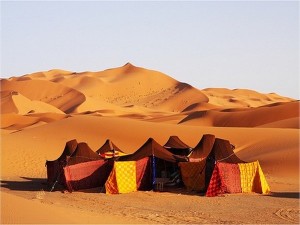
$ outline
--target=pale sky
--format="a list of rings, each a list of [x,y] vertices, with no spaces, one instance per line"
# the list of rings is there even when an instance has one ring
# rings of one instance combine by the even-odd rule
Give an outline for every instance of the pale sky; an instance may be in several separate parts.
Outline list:
[[[141,67],[160,71],[182,82],[188,83],[197,88],[222,87],[231,89],[240,88],[252,89],[264,93],[274,92],[281,95],[299,99],[299,1],[293,1],[192,1],[188,2],[184,1],[151,1],[147,2],[127,1],[118,2],[114,1],[68,1],[62,2],[46,1],[1,1],[1,77],[21,76],[25,74],[57,68],[76,72],[89,71],[99,71],[110,68],[121,66],[128,62]]]

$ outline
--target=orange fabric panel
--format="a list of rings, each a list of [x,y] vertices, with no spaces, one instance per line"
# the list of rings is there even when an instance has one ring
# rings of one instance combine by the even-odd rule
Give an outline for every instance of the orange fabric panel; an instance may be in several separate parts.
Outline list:
[[[117,184],[116,175],[116,171],[114,167],[110,174],[105,184],[106,194],[117,194],[119,193]]]
[[[192,190],[199,191],[204,190],[205,186],[205,159],[204,161],[198,162],[180,162],[179,165],[181,173],[182,179],[184,183],[188,190]]]

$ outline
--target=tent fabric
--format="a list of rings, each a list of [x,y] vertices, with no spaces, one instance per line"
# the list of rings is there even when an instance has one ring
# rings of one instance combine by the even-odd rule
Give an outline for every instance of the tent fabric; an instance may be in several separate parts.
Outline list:
[[[117,147],[111,140],[107,139],[105,142],[96,152],[97,153],[102,157],[106,159],[113,158],[125,155],[127,155]]]
[[[170,136],[170,137],[164,146],[164,148],[165,148],[173,154],[179,155],[182,156],[187,156],[190,152],[190,146],[189,146],[180,140],[178,136]]]
[[[98,160],[102,159],[102,157],[100,156],[89,147],[86,142],[82,142],[78,144],[75,150],[70,157],[67,158],[67,165],[74,165],[79,163],[91,161]]]
[[[197,162],[201,161],[206,158],[207,158],[211,151],[215,141],[215,136],[210,134],[204,134],[200,141],[194,148],[192,152],[188,157],[190,162]]]
[[[224,139],[216,138],[212,149],[212,152],[214,155],[215,160],[217,161],[229,163],[245,163],[245,162],[237,157],[233,150],[232,146],[229,141]]]
[[[48,184],[53,184],[58,178],[58,182],[61,184],[64,184],[65,182],[63,174],[63,168],[67,163],[67,157],[71,155],[75,150],[78,144],[76,139],[74,139],[67,142],[66,143],[64,149],[62,153],[56,160],[50,161],[47,160],[46,162],[47,172],[47,180]]]
[[[134,161],[128,161],[126,162],[115,162],[114,165],[113,171],[109,177],[106,183],[105,182],[106,193],[109,194],[128,193],[133,192],[137,190],[136,173],[136,162]]]
[[[181,156],[177,156],[173,154],[167,150],[159,144],[152,138],[149,138],[135,153],[125,156],[119,158],[120,161],[136,161],[142,159],[146,157],[154,156],[161,159],[171,162],[181,161],[185,161],[189,160],[185,157]]]
[[[116,176],[117,176],[116,174],[116,170],[114,167],[110,174],[106,182],[105,181],[105,186],[106,194],[117,194],[119,193],[118,188]]]
[[[208,188],[206,194],[207,197],[213,197],[224,193],[224,189],[226,189],[221,185],[223,185],[221,179],[220,173],[219,171],[219,167],[217,166],[215,166]]]
[[[164,146],[164,147],[169,148],[183,149],[187,149],[191,147],[189,146],[182,141],[183,140],[180,140],[178,136],[170,136],[170,137]]]
[[[151,166],[150,161],[151,161],[149,157],[147,157],[140,160],[136,161],[136,174],[137,190],[151,190],[152,186],[151,181],[152,183],[151,176]]]
[[[205,187],[205,170],[206,162],[204,161],[200,161],[202,162],[180,162],[179,165],[183,182],[184,184],[187,188],[190,191],[194,190],[195,191],[203,191]]]
[[[229,193],[240,193],[242,192],[241,183],[241,177],[240,173],[239,166],[238,164],[224,163],[218,163],[220,176],[221,178],[222,185],[225,189],[224,192]]]
[[[237,157],[233,150],[232,146],[228,140],[217,138],[216,139],[214,135],[209,134],[205,134],[200,141],[193,150],[191,154],[188,157],[190,162],[198,162],[203,160],[209,157],[213,158],[216,161],[231,163],[245,163],[245,162]]]
[[[247,163],[232,164],[224,163],[217,162],[210,181],[208,189],[205,196],[211,197],[226,193],[246,193],[253,192],[265,194],[269,193],[270,189],[258,161],[255,162]]]
[[[270,189],[263,172],[258,161],[250,163],[240,164],[239,163],[239,167],[241,172],[241,182],[242,192],[255,192],[259,193],[266,194],[270,192]]]
[[[93,188],[103,186],[108,176],[110,171],[109,170],[108,162],[103,160],[96,160],[98,161],[93,161],[80,163],[75,165],[72,165],[64,167],[64,173],[66,182],[66,186],[68,190],[68,191],[73,192],[71,191]]]

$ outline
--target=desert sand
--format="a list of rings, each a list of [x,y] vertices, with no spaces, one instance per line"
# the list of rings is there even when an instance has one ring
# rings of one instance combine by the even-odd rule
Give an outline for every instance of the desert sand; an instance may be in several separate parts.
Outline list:
[[[166,224],[175,223],[217,223],[238,224],[245,223],[274,224],[299,223],[299,101],[273,93],[265,94],[251,90],[241,89],[209,88],[200,90],[188,84],[182,83],[163,73],[138,67],[128,63],[121,67],[98,72],[76,72],[56,70],[35,73],[1,80],[1,223],[29,223],[33,224],[54,223],[162,223]],[[198,193],[181,190],[173,192],[140,192],[116,195],[106,195],[99,189],[87,190],[70,193],[63,191],[50,192],[46,184],[46,173],[45,160],[55,160],[61,153],[67,141],[75,138],[80,142],[86,142],[95,151],[109,138],[123,151],[131,154],[151,137],[161,144],[165,143],[171,135],[176,135],[188,145],[195,146],[204,134],[213,134],[217,137],[227,139],[235,146],[235,153],[244,161],[252,161],[259,160],[272,192],[268,195],[250,194],[235,194],[209,198]]]

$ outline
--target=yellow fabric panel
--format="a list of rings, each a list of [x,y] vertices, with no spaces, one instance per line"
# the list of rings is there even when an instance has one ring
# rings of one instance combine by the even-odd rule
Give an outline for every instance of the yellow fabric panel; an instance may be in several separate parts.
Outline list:
[[[255,180],[255,188],[259,188],[260,189],[260,193],[265,194],[271,193],[270,192],[270,188],[265,177],[263,172],[260,166],[259,162],[257,162],[258,170],[258,172],[257,172],[259,176],[258,175],[259,179],[260,180]]]
[[[126,162],[115,162],[116,178],[117,183],[118,187],[118,192],[121,193],[127,193],[132,192],[137,190],[136,177],[136,162],[134,161],[128,161]]]
[[[237,165],[239,165],[241,180],[241,185],[242,191],[243,193],[252,192],[254,180],[256,174],[257,168],[257,162],[253,162],[251,163],[242,163]]]
[[[116,172],[115,167],[114,167],[109,176],[105,184],[106,194],[116,194],[120,193],[118,191],[118,187],[116,177]]]
[[[262,170],[258,161],[250,163],[248,163],[238,164],[240,169],[241,178],[241,182],[242,192],[254,192],[258,193],[267,194],[270,192],[270,188],[267,182]]]
[[[199,191],[204,190],[205,186],[205,160],[204,160],[200,162],[180,162],[179,165],[181,172],[182,179],[184,183],[188,190],[192,190]]]

